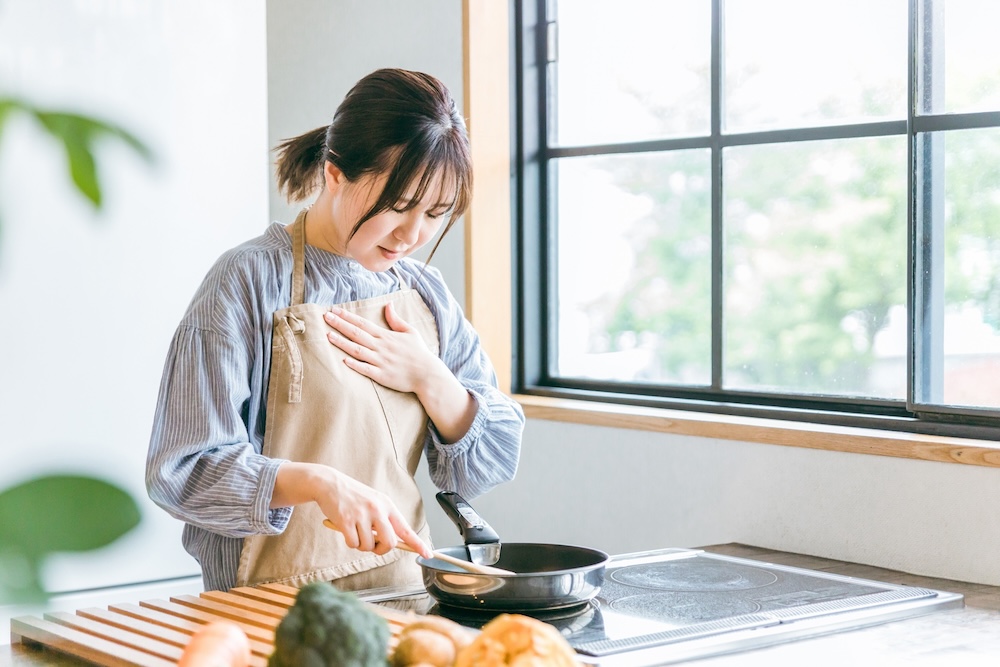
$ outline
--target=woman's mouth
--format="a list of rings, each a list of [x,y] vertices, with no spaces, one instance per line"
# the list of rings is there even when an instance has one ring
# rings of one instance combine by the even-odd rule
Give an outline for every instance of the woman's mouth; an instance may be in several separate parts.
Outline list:
[[[391,250],[385,247],[379,246],[379,249],[384,258],[388,260],[393,260],[398,259],[403,256],[403,250]]]

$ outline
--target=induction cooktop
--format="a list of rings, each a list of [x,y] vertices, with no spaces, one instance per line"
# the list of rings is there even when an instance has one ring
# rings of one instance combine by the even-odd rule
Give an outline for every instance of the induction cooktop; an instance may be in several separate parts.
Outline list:
[[[557,627],[584,662],[611,667],[659,665],[764,646],[827,633],[882,623],[964,605],[961,594],[892,584],[705,552],[697,549],[664,549],[612,557],[607,566],[601,591],[596,598],[573,608],[528,613]],[[423,613],[439,614],[471,627],[480,627],[497,613],[453,609],[428,599]]]

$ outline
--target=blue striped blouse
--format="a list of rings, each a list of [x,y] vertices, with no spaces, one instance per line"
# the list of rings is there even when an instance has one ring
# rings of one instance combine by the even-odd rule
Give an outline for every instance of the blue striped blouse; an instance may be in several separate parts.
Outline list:
[[[146,484],[150,498],[172,516],[184,522],[183,546],[200,564],[207,590],[225,590],[234,586],[243,537],[256,534],[276,534],[285,530],[292,508],[268,509],[279,461],[261,455],[264,436],[273,312],[289,305],[292,267],[291,240],[283,225],[273,222],[263,235],[224,253],[210,270],[174,334],[165,363],[147,457]],[[427,430],[425,452],[431,479],[440,488],[472,498],[515,476],[525,416],[518,404],[498,389],[496,376],[476,334],[436,268],[408,258],[396,263],[403,280],[421,294],[437,321],[442,359],[476,400],[479,407],[471,428],[461,440],[450,444],[441,443],[432,427]],[[382,295],[398,289],[394,272],[372,273],[353,260],[306,245],[305,302],[335,304]]]

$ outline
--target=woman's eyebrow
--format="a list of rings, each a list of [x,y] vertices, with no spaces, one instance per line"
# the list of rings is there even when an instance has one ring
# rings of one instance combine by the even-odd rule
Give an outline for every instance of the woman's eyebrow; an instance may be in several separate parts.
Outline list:
[[[455,200],[451,200],[450,202],[446,201],[439,202],[429,208],[432,210],[441,209],[449,210],[453,208],[455,204]]]
[[[431,210],[443,209],[448,210],[454,207],[455,203],[455,199],[450,201],[440,201],[427,208]],[[407,197],[403,197],[398,200],[397,204],[403,205],[403,207],[408,208],[418,205],[420,202]]]

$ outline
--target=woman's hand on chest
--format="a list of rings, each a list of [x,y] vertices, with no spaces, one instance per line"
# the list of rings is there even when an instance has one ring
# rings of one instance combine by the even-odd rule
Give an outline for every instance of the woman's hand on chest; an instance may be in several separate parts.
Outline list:
[[[388,329],[348,311],[335,308],[324,316],[332,330],[328,335],[330,342],[346,354],[345,363],[353,370],[390,389],[416,395],[444,442],[456,442],[466,434],[476,414],[477,404],[448,367],[428,348],[420,334],[397,314],[390,303],[384,308]]]
[[[441,361],[428,347],[419,333],[398,315],[391,303],[386,305],[384,313],[389,330],[355,313],[336,307],[324,315],[325,322],[332,328],[327,337],[332,344],[345,353],[345,363],[353,370],[388,388],[405,393],[419,393],[432,371],[436,370]]]

